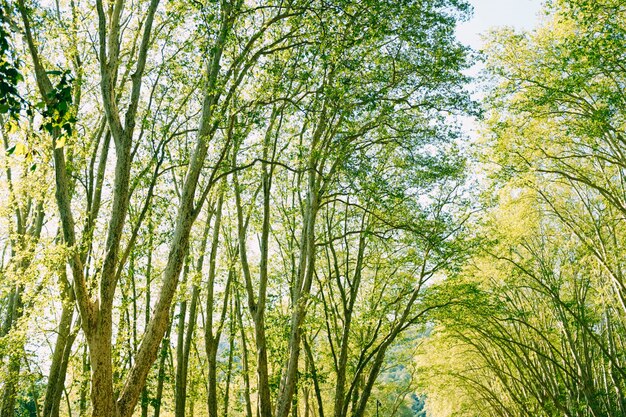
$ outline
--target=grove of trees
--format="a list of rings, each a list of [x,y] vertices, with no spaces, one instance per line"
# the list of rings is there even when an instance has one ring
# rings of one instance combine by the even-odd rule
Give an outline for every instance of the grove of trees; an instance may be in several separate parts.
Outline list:
[[[0,417],[168,417],[392,417],[597,417],[626,415],[626,172],[626,4],[621,0],[554,0],[546,2],[541,23],[534,31],[494,30],[480,54],[456,40],[456,25],[471,16],[471,2],[463,0],[0,0],[0,290]],[[479,138],[466,137],[461,121],[470,116],[481,121]],[[481,82],[470,79],[468,69],[481,60],[486,66]],[[480,103],[469,93],[480,86]]]
[[[428,290],[428,283],[464,258],[464,238],[462,190],[464,161],[457,149],[458,130],[453,117],[472,111],[462,71],[471,64],[470,51],[455,39],[455,25],[470,9],[464,1],[242,1],[35,1],[2,2],[2,188],[1,338],[0,415],[125,417],[132,416],[365,416],[381,404],[400,413],[422,408],[411,366],[390,367],[389,356],[407,356],[428,312],[453,301],[453,295]]]
[[[626,334],[625,225],[626,75],[623,58],[626,51],[626,3],[618,0],[561,0],[549,2],[542,25],[529,34],[505,30],[491,34],[485,54],[490,87],[485,104],[484,130],[479,153],[487,180],[482,196],[485,209],[479,217],[482,245],[452,282],[476,285],[470,301],[441,313],[417,363],[424,376],[423,385],[436,416],[545,416],[592,417],[626,415]]]

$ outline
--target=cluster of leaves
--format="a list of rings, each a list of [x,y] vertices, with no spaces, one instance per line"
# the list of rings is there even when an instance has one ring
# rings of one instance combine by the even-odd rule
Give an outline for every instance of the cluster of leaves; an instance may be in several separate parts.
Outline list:
[[[9,25],[9,15],[6,6],[0,2],[0,114],[8,114],[10,117],[17,118],[25,103],[18,90],[18,85],[23,79],[19,69],[20,63],[18,59],[14,57],[11,42],[11,31]]]
[[[72,106],[73,97],[72,95],[73,77],[68,69],[63,71],[47,71],[49,75],[59,76],[60,78],[58,82],[47,98],[46,103],[41,102],[36,105],[38,107],[45,107],[42,113],[44,120],[40,128],[52,135],[57,131],[68,137],[71,136],[76,122],[75,112]],[[55,147],[62,147],[65,140],[58,140]]]

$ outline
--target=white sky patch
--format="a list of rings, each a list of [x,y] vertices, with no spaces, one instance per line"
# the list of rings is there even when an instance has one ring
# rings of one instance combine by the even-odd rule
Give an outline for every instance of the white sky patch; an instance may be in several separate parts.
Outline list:
[[[476,51],[480,51],[484,45],[483,37],[492,29],[508,26],[520,30],[533,30],[541,21],[544,0],[468,0],[474,9],[473,17],[468,21],[458,24],[456,32],[457,38],[464,44],[469,46]],[[463,116],[459,118],[463,133],[462,142],[469,138],[471,143],[475,143],[479,135],[480,126],[477,120],[472,117]],[[479,101],[485,97],[479,82],[475,81],[468,86],[473,99]],[[484,68],[483,63],[477,63],[464,72],[469,76],[477,77]]]
[[[541,9],[543,2],[542,0],[469,0],[474,8],[474,16],[467,22],[463,22],[457,26],[457,36],[463,43],[468,45],[475,49],[480,50],[484,44],[480,36],[490,29],[505,26],[509,26],[519,29],[531,30],[540,21]]]

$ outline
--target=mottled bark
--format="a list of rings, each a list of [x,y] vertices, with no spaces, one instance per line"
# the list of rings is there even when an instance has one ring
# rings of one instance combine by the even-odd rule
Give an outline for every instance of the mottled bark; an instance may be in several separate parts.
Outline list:
[[[159,355],[158,369],[157,378],[157,384],[156,391],[154,399],[154,410],[153,417],[160,417],[161,408],[164,385],[166,373],[166,362],[169,352],[170,337],[171,325],[170,325],[161,343],[161,347]]]
[[[209,417],[218,417],[217,372],[217,352],[222,331],[225,322],[230,289],[230,284],[233,274],[232,267],[229,272],[226,284],[222,308],[220,317],[214,330],[215,296],[214,296],[216,273],[216,260],[220,239],[223,199],[223,192],[219,197],[217,205],[210,252],[208,278],[206,290],[206,300],[205,309],[206,313],[205,332],[205,350],[207,358],[207,407]]]
[[[200,294],[200,287],[198,282],[194,279],[192,286],[192,295],[189,310],[189,316],[185,329],[185,313],[187,302],[182,300],[181,304],[178,331],[177,358],[177,368],[175,386],[175,417],[185,417],[186,411],[188,363],[191,350],[197,317],[197,306]],[[213,211],[210,211],[205,225],[204,231],[199,250],[199,255],[194,271],[197,276],[201,276],[203,268],[208,237]]]
[[[248,359],[248,351],[245,328],[244,329],[241,306],[241,296],[238,290],[235,290],[235,312],[240,331],[242,367],[242,371],[244,383],[244,394],[246,417],[252,417],[252,403],[250,393],[250,371]]]
[[[60,404],[63,392],[67,368],[73,344],[78,332],[79,322],[76,329],[72,330],[72,323],[74,315],[75,304],[72,289],[63,270],[61,280],[63,304],[60,323],[57,332],[57,338],[53,352],[51,365],[44,400],[44,404],[42,414],[43,417],[59,417],[59,412]]]

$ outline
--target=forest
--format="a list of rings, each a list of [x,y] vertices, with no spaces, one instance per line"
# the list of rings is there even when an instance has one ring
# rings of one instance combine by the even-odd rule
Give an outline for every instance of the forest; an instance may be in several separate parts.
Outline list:
[[[484,50],[472,49],[457,38],[457,26],[473,16],[472,0],[0,0],[0,417],[626,417],[626,3],[622,0],[546,0],[535,29],[498,28],[485,33]],[[468,119],[478,126],[475,135],[467,132]]]

